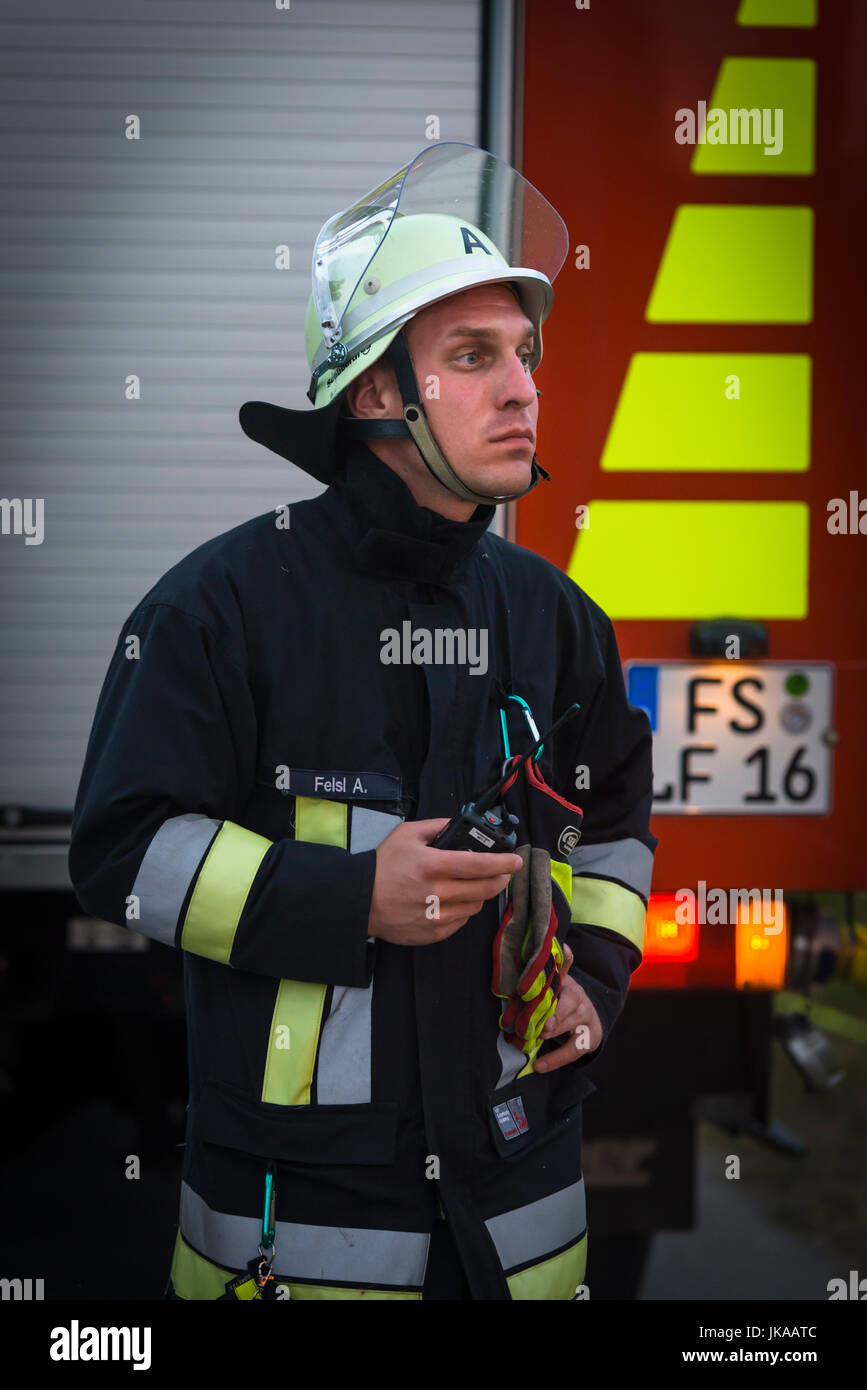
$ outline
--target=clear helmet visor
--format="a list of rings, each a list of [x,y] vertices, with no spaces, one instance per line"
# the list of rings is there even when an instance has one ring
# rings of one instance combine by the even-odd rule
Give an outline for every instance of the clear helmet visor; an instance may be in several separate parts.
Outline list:
[[[361,282],[373,271],[373,263],[396,217],[427,213],[447,214],[466,222],[483,232],[494,244],[510,266],[537,270],[552,283],[562,266],[568,250],[568,232],[562,218],[537,189],[508,164],[488,152],[467,144],[451,142],[425,147],[410,164],[348,208],[329,220],[319,232],[313,254],[313,296],[324,341],[328,349],[341,340],[343,317]]]

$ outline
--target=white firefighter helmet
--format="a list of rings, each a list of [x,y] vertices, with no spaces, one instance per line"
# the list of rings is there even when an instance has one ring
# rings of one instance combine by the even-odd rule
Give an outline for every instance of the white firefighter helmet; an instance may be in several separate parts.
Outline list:
[[[312,374],[308,395],[314,409],[303,412],[261,402],[247,402],[240,411],[244,432],[323,482],[332,481],[346,439],[411,436],[430,471],[456,496],[479,503],[505,502],[530,490],[544,473],[533,458],[531,485],[518,494],[487,495],[472,491],[462,482],[440,450],[425,415],[402,328],[420,309],[470,288],[494,282],[512,285],[536,333],[529,368],[534,372],[542,356],[541,326],[553,303],[553,282],[568,252],[568,232],[558,213],[523,176],[492,154],[464,143],[427,145],[408,166],[321,227],[313,254],[313,285],[305,322],[307,358]],[[357,420],[341,415],[344,394],[354,379],[387,352],[394,367],[404,406],[401,419]]]

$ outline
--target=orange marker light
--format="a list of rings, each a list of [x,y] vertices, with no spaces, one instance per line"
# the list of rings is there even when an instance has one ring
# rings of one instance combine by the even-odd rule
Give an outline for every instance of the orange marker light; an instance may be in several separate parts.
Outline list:
[[[782,908],[782,929],[778,931],[779,923],[774,923],[769,926],[751,921],[751,910],[748,905],[739,907],[736,928],[736,983],[738,988],[779,989],[784,987],[789,937],[789,910],[783,903]]]

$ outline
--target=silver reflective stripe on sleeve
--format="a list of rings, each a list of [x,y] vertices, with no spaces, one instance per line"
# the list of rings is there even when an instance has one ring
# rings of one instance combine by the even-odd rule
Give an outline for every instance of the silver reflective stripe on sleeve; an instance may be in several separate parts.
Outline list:
[[[351,809],[351,819],[349,847],[351,853],[361,853],[376,848],[396,826],[402,823],[402,818],[396,815],[377,811],[354,805]]]
[[[165,820],[153,837],[142,861],[131,894],[138,899],[140,917],[129,924],[154,940],[174,946],[176,930],[182,908],[198,868],[223,822],[192,812]]]
[[[289,1282],[297,1280],[420,1288],[423,1284],[430,1237],[425,1233],[312,1225],[279,1221],[275,1223],[275,1255],[273,1273],[278,1280]],[[233,1215],[215,1211],[182,1180],[179,1219],[182,1238],[209,1261],[226,1269],[243,1270],[257,1249],[262,1233],[261,1218]]]
[[[555,1193],[487,1220],[485,1224],[497,1250],[504,1272],[533,1260],[541,1260],[550,1252],[563,1248],[581,1236],[586,1228],[586,1211],[584,1182],[583,1178],[576,1183]]]
[[[617,880],[631,889],[647,901],[650,891],[653,862],[653,852],[638,839],[628,838],[617,841],[579,846],[569,854],[568,860],[575,875],[599,875]]]
[[[316,1096],[318,1105],[365,1103],[371,1102],[371,1047],[373,982],[365,989],[341,986],[334,986],[330,1011],[322,1027],[318,1058]],[[350,853],[358,853],[373,849],[401,822],[401,817],[356,806],[352,806],[349,833]]]

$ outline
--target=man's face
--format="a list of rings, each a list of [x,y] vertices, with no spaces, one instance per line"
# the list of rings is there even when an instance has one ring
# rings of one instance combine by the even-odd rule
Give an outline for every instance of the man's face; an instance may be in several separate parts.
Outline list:
[[[519,493],[530,484],[539,404],[528,364],[534,331],[514,292],[505,285],[484,285],[463,292],[425,308],[406,325],[405,333],[425,413],[443,454],[469,488],[487,494]],[[419,503],[452,516],[471,516],[475,504],[462,503],[431,477],[411,440],[371,442],[371,447],[405,478]],[[348,400],[354,414],[366,417],[400,418],[402,405],[391,365],[383,361],[368,369],[350,389]]]

